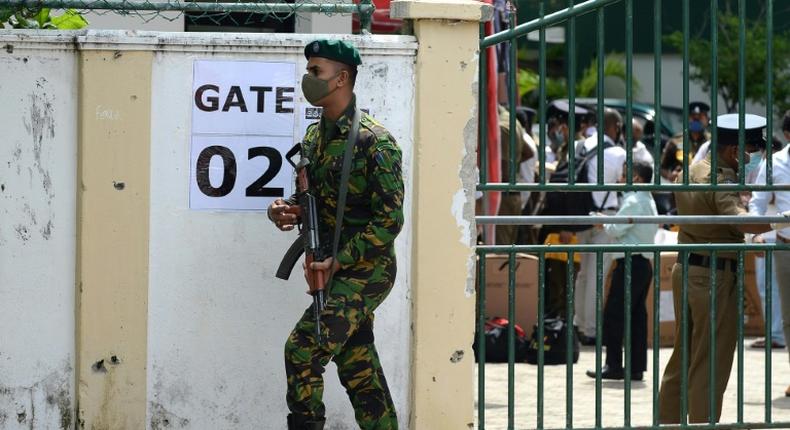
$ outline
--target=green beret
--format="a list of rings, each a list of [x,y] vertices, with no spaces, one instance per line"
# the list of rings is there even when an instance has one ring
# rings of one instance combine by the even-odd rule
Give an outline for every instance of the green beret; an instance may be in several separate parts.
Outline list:
[[[335,40],[321,39],[309,43],[305,47],[304,51],[305,57],[309,60],[312,56],[325,58],[352,66],[357,66],[361,64],[361,58],[357,49],[351,43],[341,40]]]

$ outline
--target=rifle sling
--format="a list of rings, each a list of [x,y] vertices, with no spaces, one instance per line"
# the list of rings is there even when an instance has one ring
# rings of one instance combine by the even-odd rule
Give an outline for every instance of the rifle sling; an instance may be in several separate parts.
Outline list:
[[[342,168],[335,221],[335,228],[333,240],[332,253],[333,262],[337,257],[338,250],[346,201],[349,180],[354,147],[358,139],[360,120],[360,110],[355,106],[351,129],[346,144]],[[330,269],[330,276],[327,281],[326,285],[329,286],[334,274]]]

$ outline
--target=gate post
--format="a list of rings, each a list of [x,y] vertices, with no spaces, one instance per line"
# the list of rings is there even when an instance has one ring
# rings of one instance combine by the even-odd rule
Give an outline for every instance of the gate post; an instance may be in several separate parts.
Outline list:
[[[77,240],[77,384],[78,428],[101,430],[146,428],[149,255],[151,73],[153,52],[136,52],[98,47],[87,42],[81,44],[79,102],[80,109]]]
[[[410,425],[412,429],[460,429],[473,427],[474,360],[472,349],[475,315],[473,242],[475,237],[474,197],[477,174],[476,164],[479,22],[490,19],[493,13],[491,5],[471,0],[398,0],[391,3],[391,17],[412,20],[414,32],[419,44],[416,66],[413,196],[412,285],[412,380]]]

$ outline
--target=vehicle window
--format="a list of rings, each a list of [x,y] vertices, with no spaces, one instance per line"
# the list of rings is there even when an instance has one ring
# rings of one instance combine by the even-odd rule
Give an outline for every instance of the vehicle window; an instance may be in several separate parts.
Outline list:
[[[676,134],[681,132],[683,128],[683,111],[676,108],[663,108],[662,113],[662,122],[668,126],[672,135]]]

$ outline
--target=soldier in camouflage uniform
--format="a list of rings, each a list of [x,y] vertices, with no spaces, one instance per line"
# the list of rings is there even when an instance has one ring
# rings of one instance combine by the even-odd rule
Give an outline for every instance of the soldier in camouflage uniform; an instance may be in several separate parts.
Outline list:
[[[314,263],[307,270],[334,271],[328,290],[325,309],[321,314],[321,341],[317,342],[313,306],[308,308],[291,333],[285,345],[285,359],[287,379],[288,429],[322,429],[324,425],[323,383],[322,374],[330,359],[336,363],[339,377],[351,400],[358,425],[363,429],[397,429],[397,416],[374,343],[373,330],[374,311],[390,293],[396,276],[394,241],[403,224],[402,204],[404,189],[401,171],[401,151],[388,131],[369,115],[362,113],[358,138],[355,144],[337,258]],[[322,243],[332,243],[344,152],[356,107],[353,89],[357,67],[361,62],[356,48],[344,41],[319,40],[306,45],[305,52],[308,63],[302,86],[306,99],[312,104],[323,108],[321,121],[309,126],[303,141],[302,155],[309,159],[308,176],[317,200]],[[291,230],[297,222],[295,216],[287,212],[294,199],[276,201],[269,209],[269,218],[283,231]]]

